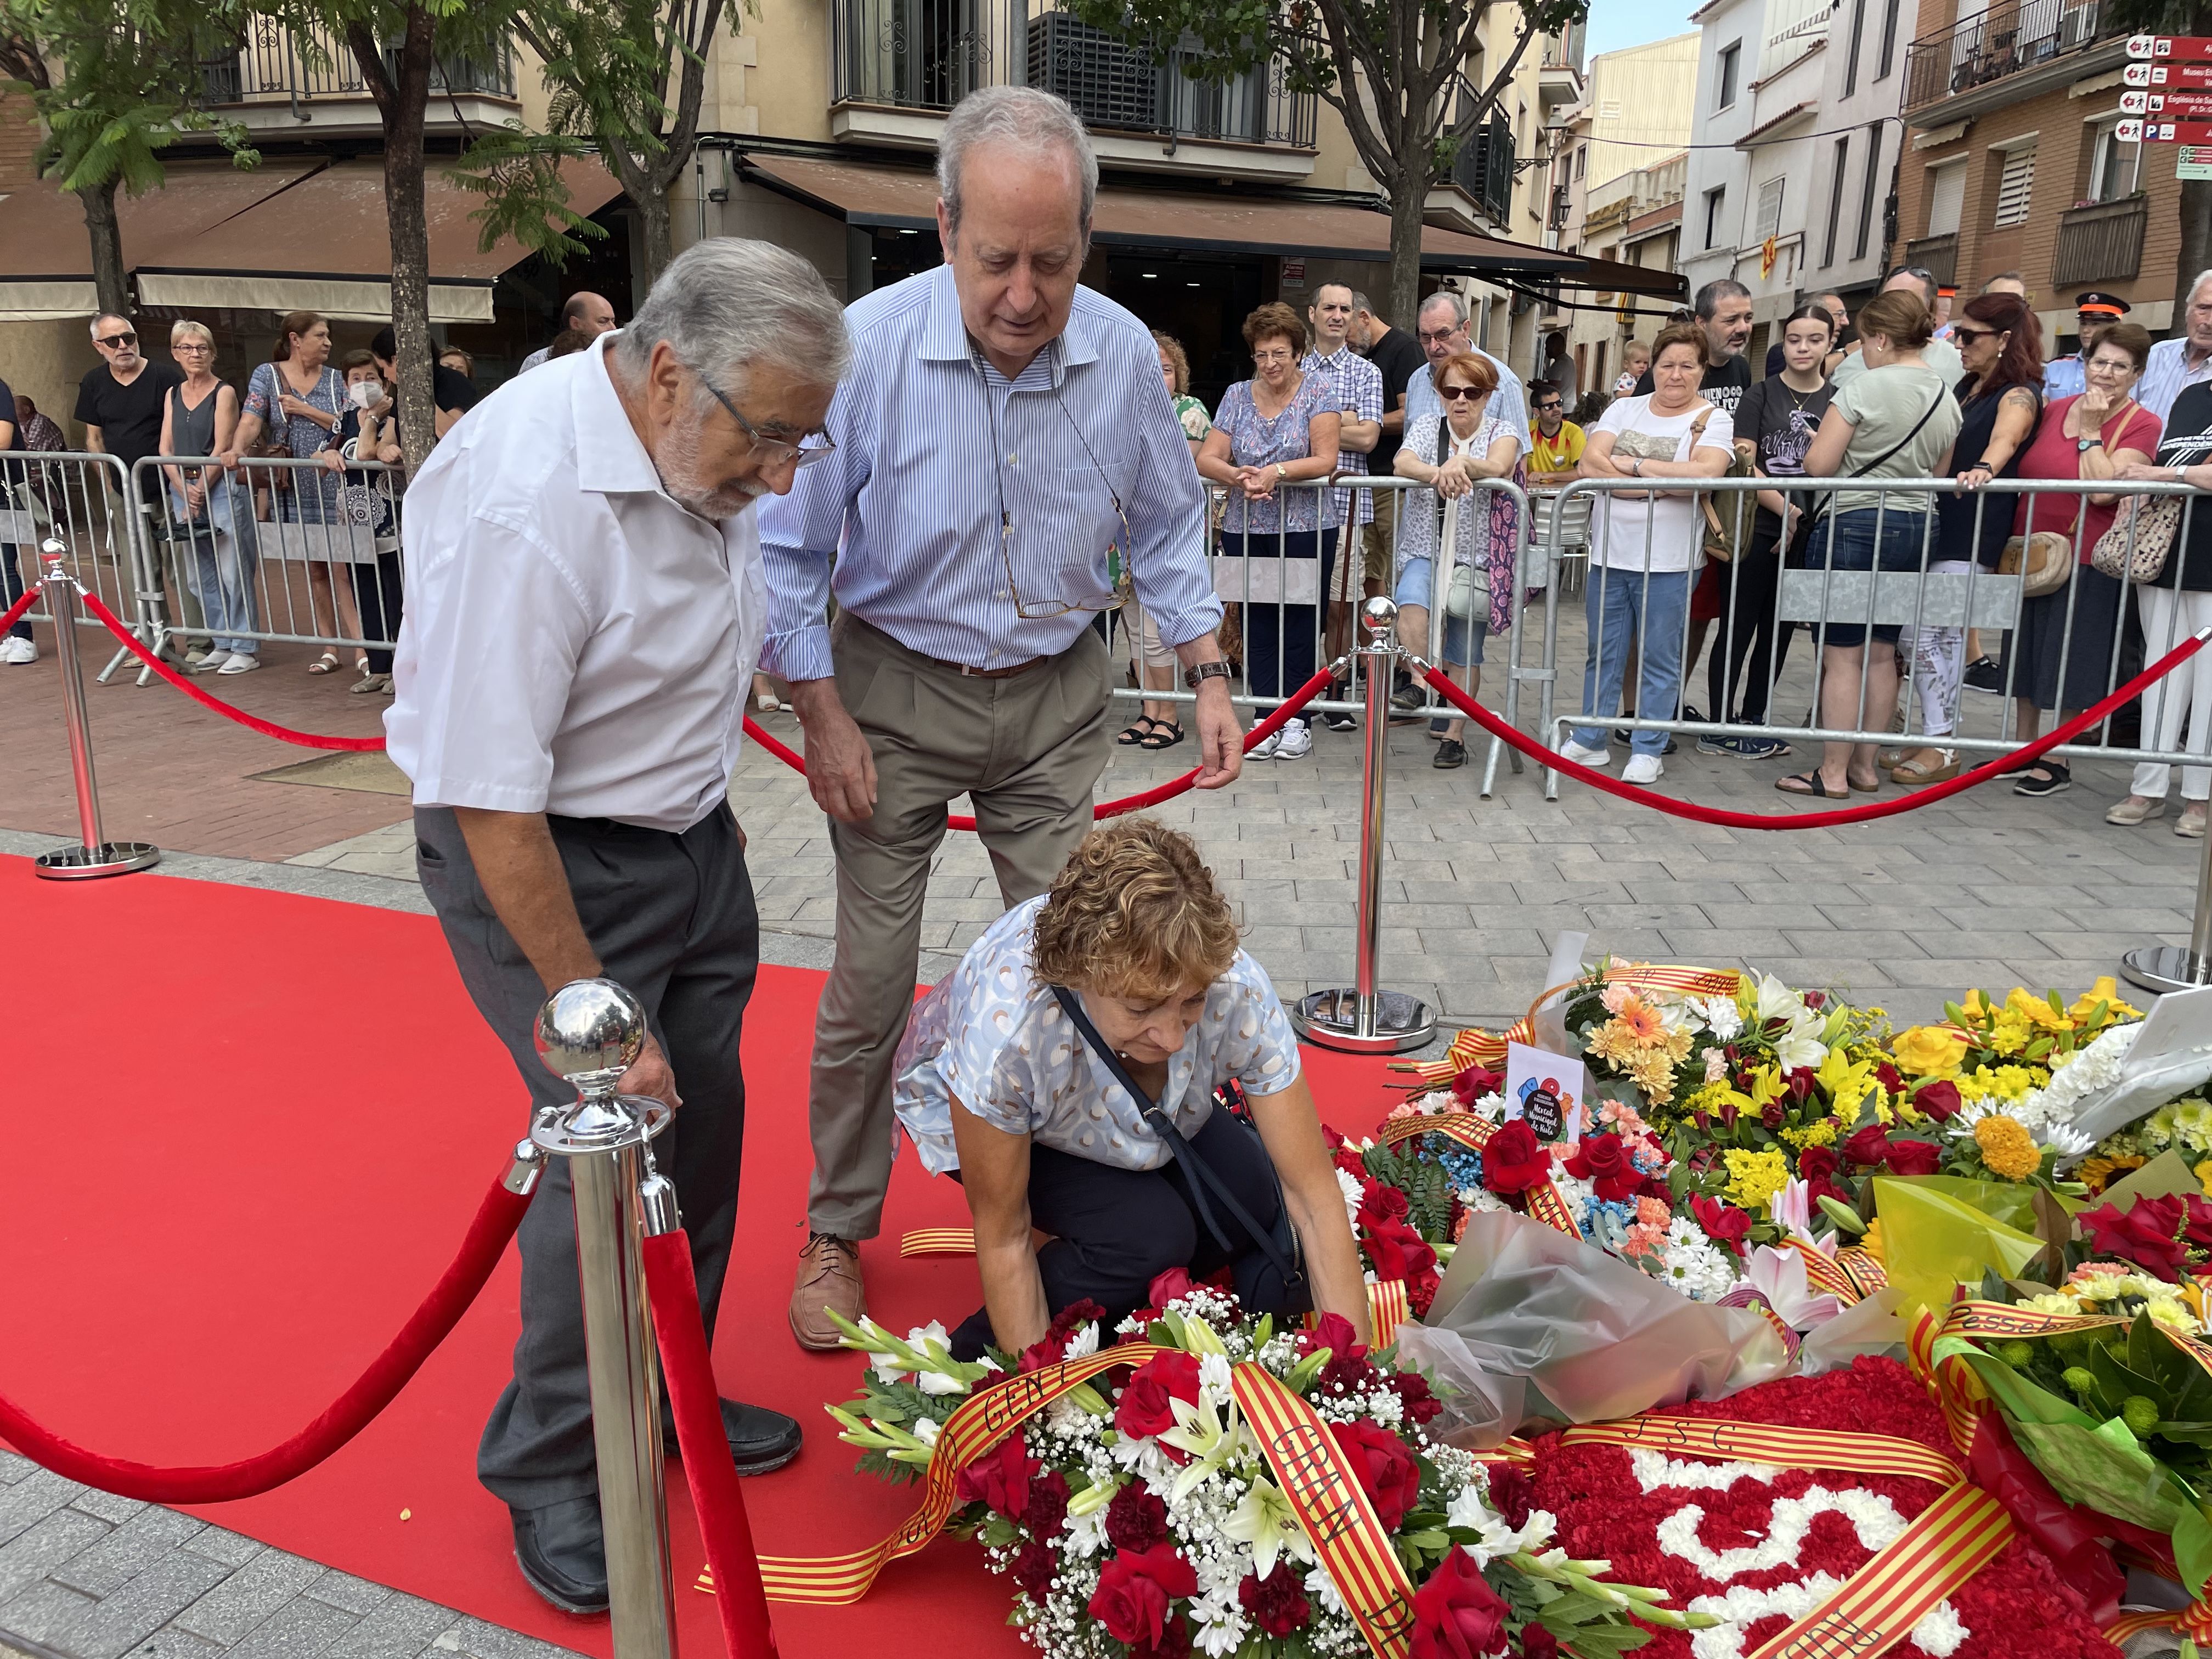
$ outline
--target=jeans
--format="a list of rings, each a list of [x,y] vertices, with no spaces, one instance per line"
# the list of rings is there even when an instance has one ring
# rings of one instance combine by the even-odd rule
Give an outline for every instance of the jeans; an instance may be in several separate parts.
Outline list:
[[[199,602],[213,649],[250,655],[258,654],[258,641],[226,629],[252,630],[258,629],[256,579],[258,555],[249,514],[234,515],[230,491],[218,483],[210,489],[205,518],[192,521],[182,497],[173,488],[169,493],[171,543],[191,592]]]
[[[1889,572],[1921,572],[1924,559],[1936,556],[1929,514],[1865,507],[1831,516],[1815,527],[1810,542],[1808,568],[1866,572],[1878,568]],[[1869,629],[1863,623],[1823,622],[1812,624],[1819,646],[1853,648],[1865,645]],[[1903,631],[1901,624],[1875,624],[1871,630],[1875,640],[1895,647]]]
[[[1488,590],[1474,589],[1472,613],[1465,617],[1445,616],[1443,625],[1443,660],[1449,665],[1465,666],[1482,664],[1489,611]],[[1394,597],[1399,606],[1417,605],[1431,610],[1431,629],[1434,625],[1432,560],[1422,557],[1409,560],[1398,577]]]
[[[17,550],[14,544],[0,544],[0,609],[11,607],[27,589],[19,572]],[[9,629],[9,636],[27,639],[32,638],[32,629],[27,620],[19,620]]]
[[[1582,713],[1588,717],[1611,718],[1619,714],[1626,656],[1632,639],[1639,644],[1641,669],[1636,709],[1643,719],[1672,719],[1679,710],[1687,610],[1696,574],[1689,571],[1650,573],[1600,567],[1590,571],[1585,595],[1589,641]],[[1631,751],[1656,757],[1662,754],[1668,737],[1665,731],[1639,730],[1632,736]],[[1595,726],[1574,729],[1572,739],[1584,750],[1607,747],[1607,731]]]
[[[1306,604],[1250,603],[1243,605],[1244,664],[1251,695],[1265,697],[1287,697],[1311,678],[1318,665],[1317,646],[1321,606]],[[1256,560],[1281,557],[1285,560],[1320,558],[1322,568],[1319,592],[1327,594],[1335,557],[1339,532],[1333,528],[1319,531],[1290,532],[1279,538],[1272,532],[1222,533],[1223,554],[1231,556],[1250,556]]]

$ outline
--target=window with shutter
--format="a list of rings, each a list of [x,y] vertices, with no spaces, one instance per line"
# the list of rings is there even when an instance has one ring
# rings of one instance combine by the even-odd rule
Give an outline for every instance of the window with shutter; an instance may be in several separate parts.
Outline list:
[[[1925,234],[1931,237],[1955,234],[1960,226],[1966,174],[1966,161],[1963,157],[1929,169],[1928,219]]]
[[[2033,146],[2027,146],[2006,152],[1998,191],[1994,226],[2000,228],[2024,222],[2028,218],[2034,176],[2036,153]]]
[[[1785,178],[1778,176],[1765,182],[1760,188],[1758,207],[1755,240],[1762,244],[1768,238],[1779,234]]]

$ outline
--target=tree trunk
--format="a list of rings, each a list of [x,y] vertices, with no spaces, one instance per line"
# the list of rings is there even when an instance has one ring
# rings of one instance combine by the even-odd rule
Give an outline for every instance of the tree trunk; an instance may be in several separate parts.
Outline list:
[[[402,447],[408,470],[416,472],[427,460],[434,440],[436,411],[428,316],[428,252],[425,197],[424,126],[434,54],[434,19],[424,5],[410,4],[397,57],[397,77],[386,76],[385,55],[374,32],[358,23],[347,29],[348,40],[377,100],[383,125],[383,168],[390,240],[392,303],[398,378],[397,398]]]
[[[88,230],[98,304],[101,311],[127,317],[131,311],[128,279],[124,259],[116,200],[118,179],[112,178],[104,184],[81,191],[82,208]]]
[[[1407,163],[1391,198],[1391,254],[1389,295],[1389,319],[1393,325],[1417,333],[1420,289],[1422,246],[1427,182],[1424,170]]]
[[[2186,333],[2188,307],[2197,275],[2212,266],[2212,180],[2182,180],[2179,204],[2180,244],[2176,263],[2173,307],[2169,330],[2176,338]]]
[[[648,290],[673,258],[672,215],[668,194],[669,180],[661,176],[661,168],[653,168],[643,174],[643,188],[629,191],[640,215],[645,283]]]

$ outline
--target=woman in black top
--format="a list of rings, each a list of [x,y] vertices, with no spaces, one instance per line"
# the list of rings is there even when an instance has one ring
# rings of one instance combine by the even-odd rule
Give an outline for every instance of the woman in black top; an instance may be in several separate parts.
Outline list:
[[[1964,421],[1953,452],[1958,489],[1936,498],[1940,558],[1928,565],[1930,574],[1996,568],[2012,528],[2016,497],[1978,493],[1992,478],[2013,478],[2039,424],[2043,370],[2033,314],[2017,295],[1985,294],[1968,302],[1952,334],[1967,372],[1957,389]],[[1966,628],[1919,627],[1914,630],[1912,683],[1920,698],[1923,731],[1930,744],[1902,756],[1889,775],[1899,785],[1924,785],[1954,778],[1961,769],[1956,750],[1940,745],[1955,730],[1966,661]]]

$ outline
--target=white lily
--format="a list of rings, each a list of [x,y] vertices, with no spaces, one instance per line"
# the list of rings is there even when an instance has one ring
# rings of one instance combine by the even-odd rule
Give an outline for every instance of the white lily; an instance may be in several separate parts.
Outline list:
[[[1756,994],[1753,1014],[1760,1024],[1777,1019],[1794,1020],[1807,1012],[1802,996],[1792,988],[1770,975],[1762,976]]]
[[[1775,1041],[1775,1051],[1778,1062],[1784,1068],[1817,1070],[1827,1056],[1827,1046],[1824,1039],[1827,1022],[1824,1017],[1801,1006],[1790,1019],[1788,1030]]]
[[[1474,1558],[1479,1569],[1486,1567],[1492,1559],[1542,1547],[1549,1541],[1557,1522],[1548,1512],[1534,1510],[1522,1527],[1516,1529],[1488,1507],[1479,1487],[1472,1483],[1462,1490],[1447,1511],[1446,1522],[1451,1528],[1474,1530],[1479,1534],[1478,1541],[1459,1546]]]
[[[1262,1477],[1255,1480],[1229,1519],[1221,1526],[1224,1536],[1252,1547],[1256,1577],[1264,1581],[1272,1571],[1279,1555],[1300,1564],[1312,1564],[1318,1558],[1285,1493]]]
[[[1170,1398],[1176,1425],[1156,1437],[1161,1444],[1187,1453],[1192,1461],[1182,1468],[1173,1486],[1172,1499],[1178,1502],[1211,1473],[1225,1468],[1240,1449],[1244,1437],[1233,1399],[1226,1403],[1225,1418],[1209,1395],[1203,1391],[1195,1407],[1176,1396]]]
[[[1832,1293],[1810,1293],[1805,1260],[1796,1251],[1761,1245],[1754,1249],[1745,1270],[1747,1279],[1763,1295],[1777,1314],[1795,1330],[1804,1333],[1827,1322],[1841,1312],[1841,1304]]]

